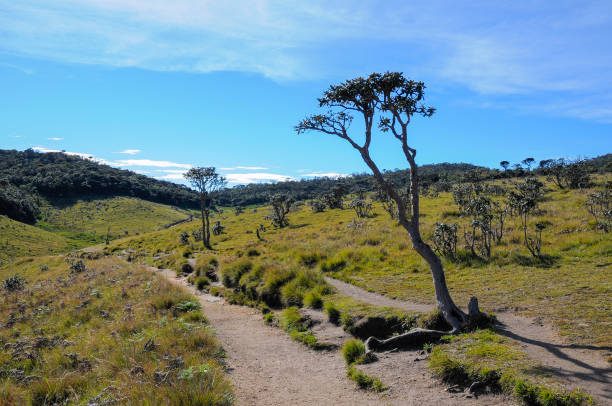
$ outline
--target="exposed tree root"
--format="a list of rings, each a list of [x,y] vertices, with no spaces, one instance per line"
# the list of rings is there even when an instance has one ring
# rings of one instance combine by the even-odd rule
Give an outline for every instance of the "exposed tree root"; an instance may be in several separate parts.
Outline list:
[[[442,336],[456,334],[467,329],[484,326],[490,322],[490,318],[485,314],[480,311],[477,298],[473,297],[469,300],[468,309],[469,314],[464,313],[458,309],[456,315],[450,316],[443,312],[444,317],[453,327],[451,331],[434,330],[418,328],[413,329],[403,334],[382,340],[372,336],[367,339],[365,343],[366,354],[373,352],[387,351],[393,349],[399,349],[421,347],[425,344],[432,343],[439,341]],[[460,316],[461,322],[457,323]]]
[[[442,331],[417,328],[409,331],[410,332],[395,336],[385,340],[380,340],[375,337],[370,337],[366,340],[365,345],[366,353],[383,351],[401,348],[422,347],[423,344],[435,342],[439,341],[442,336],[454,333],[451,331]]]

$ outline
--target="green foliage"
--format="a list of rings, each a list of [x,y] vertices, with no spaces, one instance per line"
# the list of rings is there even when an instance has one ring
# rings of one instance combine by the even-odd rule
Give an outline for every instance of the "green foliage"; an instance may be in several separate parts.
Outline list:
[[[321,309],[323,305],[323,301],[321,295],[317,292],[314,290],[309,290],[305,295],[303,301],[305,306],[315,309]]]
[[[274,313],[269,312],[264,315],[264,320],[265,324],[270,325],[272,325],[276,324],[276,318],[274,314]]]
[[[299,331],[306,331],[306,328],[303,323],[304,321],[303,317],[301,316],[297,307],[291,307],[284,309],[279,318],[279,323],[281,327],[286,331],[296,330]]]
[[[349,366],[347,370],[347,377],[353,381],[357,384],[359,388],[366,390],[377,392],[381,392],[387,389],[378,378],[370,376],[364,373],[353,366]]]
[[[26,283],[26,279],[19,275],[14,275],[2,281],[2,286],[6,291],[11,292],[20,291],[24,289]]]
[[[242,259],[237,261],[225,268],[222,272],[222,279],[224,286],[229,287],[236,287],[242,276],[243,275],[251,270],[253,266],[252,262],[246,259]]]
[[[200,276],[196,279],[195,284],[198,290],[203,290],[208,287],[210,286],[211,282],[206,276]]]
[[[339,324],[340,320],[340,316],[341,314],[337,307],[331,302],[325,302],[324,305],[324,310],[328,317],[328,319],[331,323],[335,324]]]
[[[6,182],[0,181],[0,215],[5,215],[12,219],[25,223],[32,224],[36,221],[40,211],[38,204],[34,197],[25,191]]]
[[[347,365],[352,365],[356,363],[362,363],[365,359],[365,347],[364,343],[360,340],[356,339],[349,339],[344,345],[342,349],[342,353]]]
[[[185,188],[173,183],[158,180],[126,170],[118,169],[76,156],[72,156],[61,153],[38,153],[30,149],[25,151],[0,150],[0,178],[4,178],[10,184],[35,190],[44,197],[80,197],[91,195],[118,196],[116,195],[132,196],[155,202],[172,205],[196,207],[198,202],[197,195]]]

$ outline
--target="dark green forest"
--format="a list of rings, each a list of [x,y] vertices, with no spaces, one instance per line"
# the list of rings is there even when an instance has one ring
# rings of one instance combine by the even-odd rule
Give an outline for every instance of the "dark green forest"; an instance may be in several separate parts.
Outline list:
[[[33,151],[0,150],[0,214],[25,223],[34,223],[38,217],[41,198],[48,200],[71,198],[124,196],[135,197],[154,202],[186,208],[197,208],[199,203],[198,194],[185,186],[152,178],[129,171],[115,168],[75,156],[58,153],[40,153]],[[420,166],[421,187],[423,193],[449,191],[455,183],[481,181],[491,179],[520,177],[535,174],[548,176],[561,187],[573,188],[587,187],[589,173],[612,171],[612,153],[592,159],[571,161],[562,159],[553,159],[512,165],[508,162],[497,170],[464,163],[445,163]],[[267,203],[273,194],[286,194],[297,200],[313,199],[330,193],[335,186],[341,185],[346,194],[377,191],[376,182],[370,174],[355,174],[349,177],[338,179],[321,178],[306,180],[281,182],[269,184],[252,184],[223,189],[216,194],[216,204],[222,206],[242,206]],[[409,170],[386,171],[385,175],[397,186],[402,187],[408,184]]]

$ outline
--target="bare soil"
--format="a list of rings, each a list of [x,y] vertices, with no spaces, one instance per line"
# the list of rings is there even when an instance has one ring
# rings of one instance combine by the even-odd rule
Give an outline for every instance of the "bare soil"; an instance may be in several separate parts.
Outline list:
[[[461,393],[449,393],[443,385],[432,380],[423,360],[416,361],[419,353],[405,352],[394,354],[381,354],[379,362],[359,367],[369,374],[378,376],[389,389],[381,394],[358,389],[355,384],[346,378],[346,366],[339,350],[329,351],[314,351],[294,341],[283,331],[278,328],[264,325],[260,312],[250,308],[227,304],[220,298],[199,292],[186,282],[186,278],[177,278],[174,272],[169,270],[158,271],[171,282],[186,289],[197,296],[202,304],[204,313],[214,328],[218,339],[227,354],[227,369],[234,385],[237,400],[240,405],[437,405],[445,406],[458,405],[509,405],[508,399],[488,395],[477,398]],[[349,338],[343,330],[321,319],[313,330],[320,340],[340,345]]]
[[[612,365],[606,361],[606,351],[611,351],[611,347],[603,348],[592,346],[569,345],[564,342],[551,326],[544,323],[540,320],[535,320],[515,315],[509,312],[498,312],[496,315],[501,324],[495,329],[498,333],[518,342],[523,351],[545,371],[562,382],[567,390],[581,388],[587,392],[603,405],[612,405]],[[357,300],[375,305],[394,307],[413,312],[429,312],[433,310],[434,306],[398,300],[367,291],[359,287],[331,278],[326,278],[327,282],[334,286],[340,294],[351,297]]]

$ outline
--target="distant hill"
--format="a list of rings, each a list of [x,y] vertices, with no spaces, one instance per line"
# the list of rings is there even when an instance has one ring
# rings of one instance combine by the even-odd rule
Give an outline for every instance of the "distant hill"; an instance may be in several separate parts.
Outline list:
[[[58,153],[39,153],[32,150],[21,151],[11,150],[0,150],[0,213],[22,222],[34,223],[40,212],[39,196],[50,201],[59,198],[81,198],[89,196],[106,197],[121,196],[136,197],[148,201],[187,208],[197,208],[199,203],[197,195],[185,186],[152,178],[129,171],[115,168],[75,156]]]
[[[355,174],[348,177],[340,178],[319,178],[297,181],[289,181],[266,184],[257,184],[241,185],[220,191],[217,196],[217,202],[223,206],[247,205],[267,203],[270,195],[278,193],[286,193],[299,200],[305,200],[329,192],[336,184],[342,184],[347,193],[355,193],[362,190],[369,191],[376,191],[376,182],[372,175],[366,174]],[[460,179],[465,173],[473,171],[486,171],[490,169],[465,163],[442,163],[430,165],[424,165],[420,167],[421,183],[425,185],[432,184],[442,179],[451,181]],[[386,176],[397,185],[406,185],[409,179],[409,170],[386,171]]]

